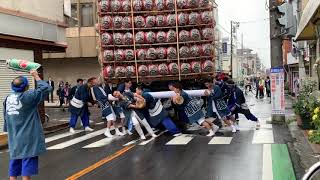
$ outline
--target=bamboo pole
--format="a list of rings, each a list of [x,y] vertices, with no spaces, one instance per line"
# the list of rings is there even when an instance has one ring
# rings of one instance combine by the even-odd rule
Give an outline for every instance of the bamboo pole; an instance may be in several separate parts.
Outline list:
[[[134,56],[135,62],[136,76],[136,80],[138,84],[139,81],[139,76],[138,69],[137,58],[136,51],[135,36],[135,32],[134,19],[133,4],[133,0],[131,0],[131,16],[132,26],[133,40]]]
[[[178,63],[178,67],[179,81],[181,81],[181,71],[180,60],[179,45],[179,30],[178,21],[177,6],[177,0],[173,1],[175,2],[175,8],[176,24],[176,34],[177,50],[177,55]]]

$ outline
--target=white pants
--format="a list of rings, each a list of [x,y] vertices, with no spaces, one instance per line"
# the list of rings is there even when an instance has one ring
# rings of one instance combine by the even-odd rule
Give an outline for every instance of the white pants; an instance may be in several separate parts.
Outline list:
[[[143,132],[140,125],[141,124],[145,127],[149,134],[154,134],[153,130],[152,129],[145,118],[141,120],[137,114],[133,111],[131,113],[131,118],[132,122],[135,127],[136,130],[140,136],[143,136]]]

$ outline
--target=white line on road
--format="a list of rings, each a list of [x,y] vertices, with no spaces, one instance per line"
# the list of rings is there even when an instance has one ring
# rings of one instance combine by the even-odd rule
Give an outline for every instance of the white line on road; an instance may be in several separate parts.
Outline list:
[[[73,133],[68,132],[61,134],[56,135],[51,137],[49,137],[45,139],[45,143],[48,143],[56,140],[70,136],[77,134],[81,132],[83,132],[83,130],[76,130],[75,133],[71,134]]]
[[[273,176],[272,163],[271,144],[264,144],[263,147],[263,159],[262,176],[262,180],[273,180]]]
[[[89,139],[100,135],[104,133],[106,129],[107,128],[103,129],[102,129],[85,135],[68,141],[52,146],[46,149],[52,150],[55,149],[63,149],[65,148],[81,142]]]
[[[88,145],[83,147],[84,148],[96,148],[105,146],[111,143],[112,141],[120,139],[125,136],[115,136],[112,138],[105,138],[103,139]]]
[[[145,145],[149,143],[150,142],[156,138],[152,138],[148,140],[146,140],[144,141],[139,144],[140,145]],[[166,132],[168,131],[166,130],[164,131],[163,131],[156,136],[158,137],[165,133]]]
[[[165,144],[168,145],[185,145],[189,143],[195,136],[196,135],[187,134],[183,134],[179,136],[174,138]]]
[[[213,137],[208,144],[230,144],[233,138],[234,137]]]
[[[132,144],[134,144],[138,142],[143,141],[139,138],[134,140],[133,140],[123,145],[124,146],[128,146]],[[147,138],[151,135],[149,133],[144,136]],[[154,130],[154,134],[155,133],[159,132],[159,130]]]
[[[273,130],[271,129],[262,129],[254,131],[254,135],[253,137],[252,144],[273,144],[274,142]]]

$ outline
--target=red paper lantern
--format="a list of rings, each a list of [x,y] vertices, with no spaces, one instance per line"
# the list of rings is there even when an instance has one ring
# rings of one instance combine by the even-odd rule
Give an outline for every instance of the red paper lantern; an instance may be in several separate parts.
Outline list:
[[[168,75],[169,74],[169,70],[167,64],[163,63],[161,64],[159,64],[158,68],[159,74],[164,75]]]
[[[146,55],[147,53],[145,49],[139,49],[137,52],[137,58],[140,60],[145,60],[146,59]]]
[[[147,51],[147,59],[152,60],[156,59],[157,57],[157,53],[155,48],[149,48]]]
[[[177,63],[170,63],[169,66],[169,70],[170,74],[174,75],[179,73],[179,68]]]
[[[130,61],[134,60],[134,51],[132,49],[129,49],[125,50],[125,59],[126,61]]]
[[[156,18],[156,24],[158,27],[162,27],[167,26],[167,17],[164,15],[157,15]]]
[[[195,73],[200,73],[201,71],[201,62],[197,61],[193,61],[191,64],[192,72]]]
[[[207,60],[202,64],[202,68],[203,72],[213,72],[214,68],[214,64],[211,60]]]
[[[186,74],[191,73],[191,65],[188,63],[182,63],[181,66],[181,74]]]
[[[103,56],[105,61],[113,61],[114,59],[114,54],[113,50],[106,49],[108,50],[104,50]]]
[[[169,47],[167,50],[167,55],[168,59],[177,59],[177,52],[176,48],[172,47]]]
[[[122,28],[132,28],[132,20],[130,16],[125,16],[124,18],[123,16],[122,23]]]
[[[104,78],[110,78],[114,76],[115,74],[114,70],[112,66],[105,66],[103,70],[103,74]]]
[[[153,64],[152,64],[148,66],[149,70],[149,74],[150,76],[154,76],[158,75],[158,66]]]
[[[147,76],[148,74],[148,67],[145,65],[139,65],[138,70],[138,74],[141,76]]]
[[[115,61],[123,61],[125,58],[124,51],[122,49],[118,49],[114,51],[114,57]]]
[[[125,77],[126,73],[126,68],[125,68],[122,66],[117,66],[115,69],[115,76],[118,77]]]
[[[168,40],[166,38],[167,34],[164,32],[162,31],[158,31],[160,32],[157,32],[156,37],[158,43],[164,43]]]
[[[133,76],[137,73],[135,71],[135,66],[127,66],[126,69],[126,76],[129,77]]]

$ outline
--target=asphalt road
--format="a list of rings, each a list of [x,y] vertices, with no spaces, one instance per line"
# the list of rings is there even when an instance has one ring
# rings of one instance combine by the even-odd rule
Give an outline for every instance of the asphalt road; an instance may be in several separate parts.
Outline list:
[[[116,180],[197,180],[260,180],[285,179],[294,180],[295,178],[286,144],[291,138],[286,127],[277,125],[266,124],[271,115],[271,107],[267,100],[257,100],[249,96],[248,101],[251,110],[261,120],[262,126],[260,130],[255,130],[255,123],[246,120],[242,115],[240,119],[241,131],[234,134],[227,128],[222,128],[223,135],[212,137],[201,136],[206,132],[202,130],[194,131],[194,134],[184,134],[178,137],[171,136],[162,131],[156,133],[160,136],[154,139],[149,138],[145,141],[139,141],[137,135],[117,137],[110,139],[104,137],[104,125],[100,123],[93,124],[95,131],[88,133],[79,130],[77,134],[72,135],[65,131],[49,135],[46,139],[48,151],[40,157],[40,174],[33,179],[42,179],[84,179],[97,180],[101,179]],[[0,155],[1,160],[0,179],[7,179],[8,152],[1,150]]]

